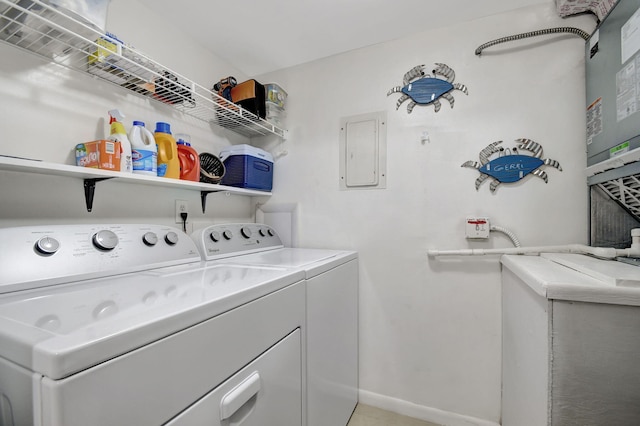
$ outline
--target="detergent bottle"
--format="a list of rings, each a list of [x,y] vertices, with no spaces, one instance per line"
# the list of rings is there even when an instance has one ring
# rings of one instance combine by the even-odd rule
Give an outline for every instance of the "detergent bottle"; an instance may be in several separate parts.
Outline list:
[[[129,133],[129,138],[132,149],[132,157],[133,173],[144,175],[157,176],[157,148],[155,139],[152,133],[146,129],[144,121],[133,121],[133,125]]]
[[[154,135],[157,145],[158,163],[157,168],[158,176],[163,177],[179,179],[180,177],[180,164],[177,151],[177,144],[170,131],[170,124],[163,122],[157,122]]]
[[[195,149],[191,147],[189,135],[181,134],[175,134],[178,139],[177,144],[178,156],[180,164],[180,179],[194,181],[198,182],[200,179],[200,163],[198,154]]]
[[[125,118],[122,112],[117,109],[113,109],[108,112],[110,116],[110,134],[107,140],[120,142],[121,149],[120,168],[120,172],[132,172],[132,155],[131,144],[124,127],[121,121]]]

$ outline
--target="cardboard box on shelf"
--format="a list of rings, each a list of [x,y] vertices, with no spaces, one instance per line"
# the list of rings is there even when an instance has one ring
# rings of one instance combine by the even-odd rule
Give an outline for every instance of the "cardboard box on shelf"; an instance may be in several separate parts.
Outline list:
[[[121,147],[119,142],[104,140],[98,140],[79,144],[75,147],[76,165],[84,167],[105,169],[107,170],[120,171]]]
[[[240,83],[231,89],[231,93],[232,101],[248,111],[264,119],[266,115],[265,98],[265,90],[264,86],[255,80],[247,80],[247,81]]]

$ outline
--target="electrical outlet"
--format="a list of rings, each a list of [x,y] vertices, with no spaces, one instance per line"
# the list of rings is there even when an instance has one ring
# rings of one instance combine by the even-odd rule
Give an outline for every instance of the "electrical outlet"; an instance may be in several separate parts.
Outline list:
[[[175,203],[175,219],[176,223],[178,223],[182,224],[183,222],[181,215],[181,213],[189,213],[188,205],[188,201],[184,200],[176,200]]]
[[[468,217],[466,220],[466,239],[488,239],[490,230],[489,218],[485,217]]]

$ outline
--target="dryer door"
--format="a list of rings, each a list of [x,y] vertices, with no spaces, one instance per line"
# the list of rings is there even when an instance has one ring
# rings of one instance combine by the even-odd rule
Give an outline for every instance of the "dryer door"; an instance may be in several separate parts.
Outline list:
[[[266,425],[295,426],[302,424],[301,342],[300,329],[297,329],[253,361],[229,379],[217,387],[175,418],[166,424],[166,426],[197,426],[201,425],[214,426],[221,425],[262,426]]]

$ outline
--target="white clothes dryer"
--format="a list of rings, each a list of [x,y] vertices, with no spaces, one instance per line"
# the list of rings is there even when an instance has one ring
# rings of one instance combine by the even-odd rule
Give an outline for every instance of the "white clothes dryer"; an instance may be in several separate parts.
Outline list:
[[[304,273],[281,268],[203,263],[193,240],[177,229],[162,225],[66,225],[0,228],[0,426],[13,426],[202,425],[298,426],[304,422],[302,408],[302,372],[304,308],[305,300]]]
[[[358,253],[349,251],[303,248],[285,248],[275,230],[264,224],[215,224],[196,231],[192,235],[204,260],[238,265],[285,268],[294,271],[303,271],[306,285],[306,410],[307,426],[342,426],[347,424],[358,400]]]

